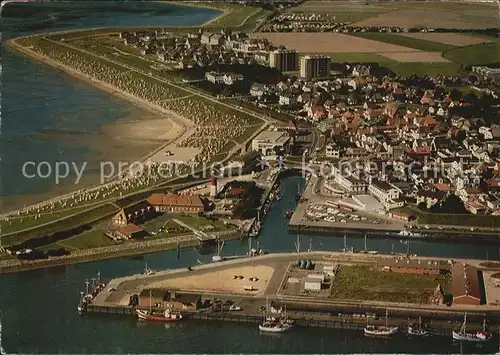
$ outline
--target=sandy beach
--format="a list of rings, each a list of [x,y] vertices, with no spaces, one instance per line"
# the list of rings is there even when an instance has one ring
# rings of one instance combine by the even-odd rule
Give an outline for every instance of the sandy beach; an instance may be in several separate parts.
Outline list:
[[[144,116],[151,118],[143,120],[135,120],[128,122],[120,122],[108,125],[103,127],[104,136],[119,142],[119,146],[129,145],[132,140],[135,144],[131,145],[132,150],[137,147],[137,143],[149,144],[154,143],[154,148],[138,159],[132,159],[136,161],[144,161],[151,157],[157,155],[155,160],[161,161],[159,155],[166,156],[162,153],[168,145],[173,146],[180,140],[191,134],[193,126],[192,122],[181,115],[116,88],[106,83],[93,79],[82,73],[28,49],[16,43],[15,39],[4,41],[5,45],[11,50],[19,52],[36,61],[56,68],[103,91],[125,100],[144,111]],[[68,186],[71,190],[59,186],[57,190],[63,190],[65,194],[53,197],[48,200],[37,198],[38,203],[56,201],[73,196],[74,186]],[[101,184],[90,183],[87,188],[88,191],[101,188]],[[16,197],[12,196],[7,199],[11,202]],[[23,205],[30,205],[29,201],[23,201]],[[55,192],[51,190],[51,195],[54,196]],[[188,156],[193,152],[189,151]]]

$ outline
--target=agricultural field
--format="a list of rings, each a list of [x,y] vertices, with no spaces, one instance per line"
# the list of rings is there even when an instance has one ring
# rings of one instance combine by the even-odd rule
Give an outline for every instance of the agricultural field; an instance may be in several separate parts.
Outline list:
[[[458,33],[447,33],[429,32],[425,33],[419,32],[413,33],[398,33],[397,36],[401,36],[415,39],[429,41],[435,43],[439,43],[452,46],[456,46],[460,47],[474,45],[482,43],[489,43],[493,41],[491,39],[470,35]]]
[[[333,282],[332,289],[332,297],[339,299],[393,302],[424,304],[429,302],[429,300],[439,283],[445,292],[449,292],[451,285],[451,275],[421,275],[379,271],[368,266],[352,266],[342,265]]]
[[[376,3],[349,3],[337,1],[325,1],[311,0],[291,10],[295,12],[324,13],[338,16],[339,21],[352,19],[352,26],[388,26],[471,29],[476,28],[498,28],[498,11],[495,3],[476,3],[440,2],[398,2]]]
[[[259,33],[253,35],[254,37],[265,38],[277,46],[282,45],[289,49],[294,49],[302,53],[362,53],[415,52],[419,49],[408,48],[396,45],[381,42],[374,40],[356,37],[338,33]]]

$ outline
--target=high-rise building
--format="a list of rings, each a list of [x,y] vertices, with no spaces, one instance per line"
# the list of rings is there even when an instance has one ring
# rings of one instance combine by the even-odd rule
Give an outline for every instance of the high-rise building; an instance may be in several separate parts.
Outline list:
[[[297,51],[293,50],[276,50],[271,52],[269,58],[269,63],[270,67],[275,68],[283,72],[294,71],[298,71],[298,55]]]
[[[305,79],[318,78],[327,78],[330,76],[331,58],[328,56],[321,55],[309,56],[300,57],[300,76]]]

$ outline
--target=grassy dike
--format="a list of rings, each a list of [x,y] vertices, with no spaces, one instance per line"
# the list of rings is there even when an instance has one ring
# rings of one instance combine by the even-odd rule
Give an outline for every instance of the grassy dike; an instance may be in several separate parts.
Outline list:
[[[52,267],[63,266],[100,260],[118,258],[176,249],[179,242],[182,248],[196,247],[199,243],[194,234],[186,237],[157,239],[150,241],[145,241],[129,243],[119,245],[104,247],[81,250],[73,252],[70,255],[58,257],[52,257],[46,260],[24,261],[12,258],[0,261],[0,274],[6,274]],[[226,241],[240,239],[240,233],[236,231],[230,234],[220,236],[220,239]]]

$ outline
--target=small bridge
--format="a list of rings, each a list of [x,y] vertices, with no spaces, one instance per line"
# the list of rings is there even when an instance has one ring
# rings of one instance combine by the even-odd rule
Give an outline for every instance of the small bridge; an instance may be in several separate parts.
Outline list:
[[[197,228],[192,227],[181,221],[177,219],[172,219],[173,221],[181,226],[190,230],[194,233],[196,237],[200,242],[200,243],[215,242],[217,239],[217,237],[213,235],[209,235],[203,232],[196,229]]]

